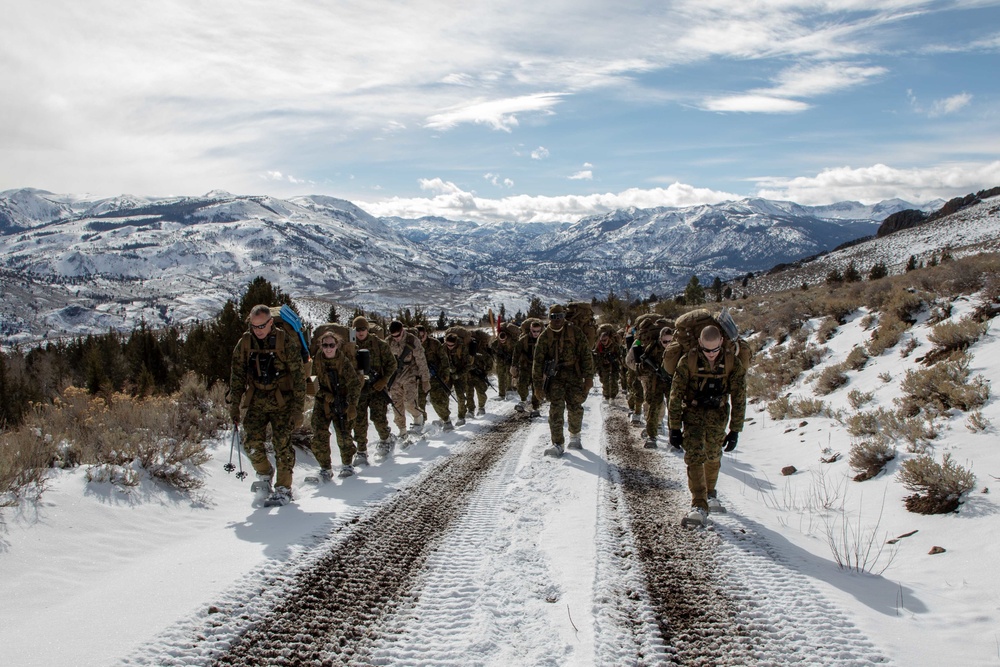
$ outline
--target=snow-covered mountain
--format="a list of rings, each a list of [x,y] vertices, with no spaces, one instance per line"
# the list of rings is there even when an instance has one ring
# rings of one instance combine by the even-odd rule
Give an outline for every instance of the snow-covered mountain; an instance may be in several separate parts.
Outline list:
[[[693,275],[728,278],[802,258],[873,233],[884,215],[915,206],[898,200],[870,207],[851,202],[827,207],[805,207],[789,202],[749,199],[712,206],[620,210],[570,223],[479,223],[429,218],[410,220],[373,217],[349,201],[318,195],[283,200],[213,191],[197,197],[150,198],[128,195],[104,199],[24,189],[0,192],[0,287],[5,295],[0,310],[0,342],[8,343],[118,328],[129,329],[142,318],[152,325],[211,317],[255,276],[264,276],[303,303],[309,321],[323,320],[331,302],[349,311],[356,305],[389,313],[404,306],[466,319],[503,304],[512,312],[525,307],[533,295],[548,301],[603,297],[609,290],[636,295],[673,293]]]

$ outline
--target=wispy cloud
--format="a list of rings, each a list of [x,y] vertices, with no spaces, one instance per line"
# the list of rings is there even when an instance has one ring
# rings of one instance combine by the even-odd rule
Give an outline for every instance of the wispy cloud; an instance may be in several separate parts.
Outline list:
[[[592,170],[581,170],[569,176],[568,179],[573,180],[593,180],[593,174]]]
[[[585,216],[605,213],[621,208],[681,207],[739,199],[739,195],[675,183],[666,188],[641,189],[633,188],[621,192],[585,195],[545,196],[516,195],[497,199],[478,197],[474,193],[464,191],[453,183],[437,178],[421,180],[421,188],[439,193],[430,198],[394,198],[373,202],[357,202],[360,207],[376,216],[396,216],[414,218],[431,215],[486,222],[493,221],[543,222],[574,221]]]
[[[532,159],[538,160],[542,160],[548,158],[550,154],[549,150],[543,146],[539,146],[539,147],[532,151],[530,155]]]
[[[514,185],[514,181],[509,178],[502,178],[500,175],[492,173],[486,173],[483,178],[496,187],[512,188]]]
[[[551,109],[558,104],[564,94],[558,93],[539,93],[535,94],[505,99],[486,101],[479,101],[456,107],[429,117],[424,126],[434,129],[448,129],[463,123],[472,123],[488,125],[494,129],[509,132],[519,124],[517,114],[532,113],[552,114]]]
[[[994,187],[1000,182],[1000,161],[985,163],[959,163],[923,168],[898,169],[882,164],[859,168],[843,167],[828,169],[810,177],[757,179],[758,195],[762,197],[815,205],[850,200],[873,203],[889,198],[898,197],[917,203],[939,198],[951,198],[956,193]]]
[[[971,103],[973,96],[965,92],[943,99],[933,101],[929,114],[933,117],[941,116],[956,112]]]
[[[703,108],[710,111],[729,112],[770,113],[797,113],[809,109],[810,105],[799,101],[764,95],[737,95],[728,97],[708,98],[703,103]]]

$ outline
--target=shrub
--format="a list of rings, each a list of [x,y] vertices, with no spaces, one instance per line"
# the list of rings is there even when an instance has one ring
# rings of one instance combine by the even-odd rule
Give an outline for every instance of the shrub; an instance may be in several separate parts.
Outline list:
[[[900,356],[903,358],[907,358],[919,345],[917,339],[911,336],[901,345],[900,350]]]
[[[865,349],[860,347],[854,347],[851,351],[843,363],[845,368],[857,371],[862,369],[870,358]]]
[[[817,342],[824,343],[830,340],[836,332],[840,325],[840,324],[836,318],[832,316],[828,316],[823,320],[818,329],[816,334]]]
[[[907,417],[884,407],[869,411],[860,411],[846,419],[844,423],[849,434],[854,437],[896,442],[903,439],[907,444],[907,451],[914,452],[922,451],[926,442],[938,436],[931,423],[918,416]]]
[[[874,399],[874,392],[863,392],[857,389],[854,389],[849,392],[847,397],[850,404],[856,410],[870,402]]]
[[[968,416],[966,427],[972,432],[986,432],[991,426],[991,422],[984,416],[980,410],[975,410]]]
[[[896,345],[899,341],[903,333],[908,329],[910,325],[893,315],[887,314],[880,318],[880,324],[872,334],[870,340],[866,343],[865,348],[870,356],[874,357],[878,357],[886,350]]]
[[[855,481],[863,481],[873,478],[881,472],[887,463],[895,458],[896,453],[894,448],[880,438],[875,438],[856,442],[851,447],[848,462],[851,468],[857,472],[854,478]]]
[[[775,420],[821,416],[830,416],[829,406],[823,401],[815,399],[801,399],[793,400],[786,395],[770,402],[768,406],[768,414]]]
[[[819,395],[827,395],[848,382],[848,377],[841,364],[826,367],[819,375],[814,388],[815,392]]]
[[[922,408],[932,415],[943,413],[953,408],[968,411],[981,407],[989,397],[989,385],[982,375],[969,380],[969,355],[965,353],[958,353],[946,361],[941,361],[926,369],[916,370],[908,370],[901,384],[904,396],[896,400],[905,416],[913,416],[919,414]]]
[[[923,514],[939,514],[955,511],[961,503],[961,496],[975,488],[975,477],[972,472],[954,463],[949,454],[945,454],[941,464],[936,463],[929,455],[923,455],[903,462],[898,474],[899,481],[908,489],[917,493],[905,499],[906,508],[912,512]]]
[[[955,322],[950,320],[934,326],[927,339],[936,346],[932,354],[942,355],[958,350],[965,350],[986,333],[989,326],[985,323],[981,323],[969,317],[965,317]]]

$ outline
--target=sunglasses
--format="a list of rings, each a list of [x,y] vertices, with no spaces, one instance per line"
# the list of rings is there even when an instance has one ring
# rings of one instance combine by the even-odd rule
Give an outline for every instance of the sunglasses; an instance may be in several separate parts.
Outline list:
[[[711,349],[702,347],[701,350],[706,354],[712,354],[720,351],[722,346],[721,343],[720,345],[716,347]]]
[[[559,313],[555,313],[550,315],[550,320],[561,320],[565,319],[565,314]]]
[[[257,325],[251,323],[251,327],[254,329],[258,330],[262,330],[266,328],[271,322],[273,318],[269,318],[269,319],[264,322],[264,323]]]
[[[322,342],[321,347],[327,349],[333,349],[337,347],[337,343],[323,343]]]

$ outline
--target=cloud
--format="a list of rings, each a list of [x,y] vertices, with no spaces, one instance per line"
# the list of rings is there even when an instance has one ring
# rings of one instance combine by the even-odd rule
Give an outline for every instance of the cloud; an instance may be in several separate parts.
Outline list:
[[[931,117],[937,117],[953,113],[968,105],[973,99],[972,95],[964,92],[947,98],[934,101],[930,111],[928,112]]]
[[[882,164],[859,168],[843,167],[827,169],[812,177],[780,178],[756,178],[758,196],[770,199],[788,200],[807,205],[827,204],[839,201],[854,200],[868,204],[897,197],[916,203],[921,203],[938,198],[949,198],[977,190],[994,187],[1000,182],[1000,161],[985,163],[956,163],[924,168],[898,169]]]
[[[513,180],[509,178],[501,178],[499,175],[491,173],[486,173],[483,178],[495,186],[500,187],[512,188],[514,184]]]
[[[713,98],[706,99],[702,104],[703,108],[710,111],[727,112],[777,113],[796,113],[804,111],[810,108],[808,104],[798,101],[763,95],[736,95],[736,96]]]
[[[357,205],[373,215],[412,218],[432,216],[487,222],[496,221],[539,222],[573,221],[586,216],[606,213],[621,208],[684,207],[739,199],[739,195],[675,183],[666,188],[641,189],[633,188],[621,192],[585,195],[543,196],[515,195],[498,199],[478,197],[473,193],[463,191],[453,183],[436,178],[420,180],[421,188],[440,192],[432,198],[391,198],[380,201],[366,202],[356,201]]]
[[[559,93],[538,93],[519,97],[487,101],[479,101],[466,105],[458,106],[443,112],[432,115],[427,120],[425,127],[433,129],[449,129],[463,123],[471,123],[488,125],[494,129],[509,132],[519,124],[517,114],[534,112],[549,115],[553,114],[552,107],[556,106],[565,94]]]
[[[530,155],[532,159],[539,160],[545,159],[549,157],[550,153],[548,149],[542,146],[540,146],[532,151]]]
[[[593,180],[593,174],[592,170],[581,170],[568,177],[571,180]]]

